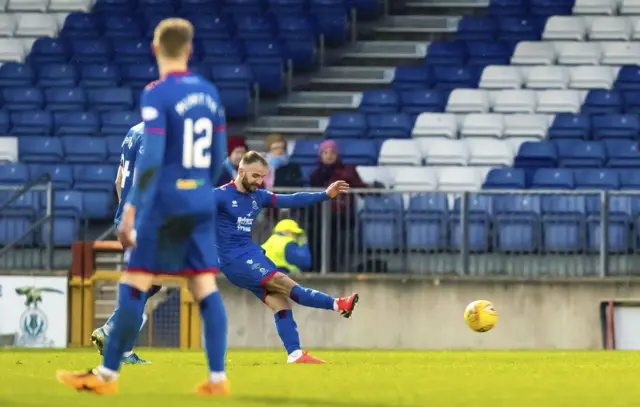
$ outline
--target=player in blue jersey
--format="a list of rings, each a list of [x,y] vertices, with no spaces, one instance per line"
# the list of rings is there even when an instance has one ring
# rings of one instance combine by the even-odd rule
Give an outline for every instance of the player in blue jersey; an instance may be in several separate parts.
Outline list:
[[[127,195],[132,185],[135,174],[135,165],[137,156],[143,154],[142,142],[144,133],[144,123],[140,123],[130,129],[122,143],[121,150],[121,159],[115,183],[117,195],[119,202],[114,220],[114,228],[117,230],[123,210],[124,204],[122,197]],[[105,342],[109,335],[118,312],[117,307],[111,316],[103,326],[97,329],[92,333],[91,338],[92,343],[96,346],[100,354],[102,355]],[[124,353],[123,360],[123,364],[148,364],[151,363],[138,357],[132,350],[133,345]],[[147,294],[146,299],[148,299],[160,291],[161,286],[153,285]],[[144,313],[140,330],[145,324],[148,317]],[[124,262],[127,263],[130,252],[128,249],[124,256]]]
[[[218,251],[220,258],[221,270],[230,282],[239,287],[249,290],[274,311],[277,331],[288,353],[288,363],[323,363],[325,362],[302,351],[296,323],[291,310],[290,299],[303,306],[336,311],[349,319],[359,299],[357,292],[345,297],[335,298],[321,292],[300,286],[286,274],[278,271],[274,263],[267,258],[261,246],[252,241],[252,225],[260,212],[264,207],[287,208],[308,206],[334,198],[338,195],[348,191],[349,185],[343,181],[338,181],[330,185],[325,192],[285,194],[276,194],[258,188],[269,172],[267,161],[259,153],[252,151],[245,154],[241,161],[236,179],[228,184],[216,189],[216,210],[218,214]]]
[[[102,365],[86,373],[58,372],[57,377],[63,383],[75,389],[101,394],[116,394],[122,355],[135,339],[142,321],[146,295],[156,275],[163,274],[188,277],[193,296],[199,301],[210,377],[195,390],[200,395],[228,396],[231,392],[225,371],[227,324],[226,313],[214,276],[219,267],[215,238],[214,185],[220,175],[226,152],[226,135],[224,115],[217,89],[208,81],[187,71],[187,64],[192,51],[193,27],[187,20],[171,18],[162,21],[155,29],[153,44],[161,79],[145,88],[141,97],[141,114],[144,121],[143,154],[137,157],[135,181],[127,196],[118,231],[122,244],[132,248],[127,269],[121,278],[118,291],[118,313],[105,346]]]

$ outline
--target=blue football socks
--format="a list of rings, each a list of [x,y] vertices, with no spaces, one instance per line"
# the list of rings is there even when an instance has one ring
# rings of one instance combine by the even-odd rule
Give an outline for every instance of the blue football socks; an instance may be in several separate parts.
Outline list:
[[[214,291],[206,297],[200,303],[200,312],[204,327],[205,348],[208,361],[209,371],[213,373],[221,373],[225,371],[225,361],[227,345],[227,319],[226,310],[219,291]]]
[[[277,331],[283,343],[286,350],[289,355],[296,351],[301,350],[299,335],[296,322],[293,318],[292,310],[281,310],[275,314],[275,322]]]
[[[334,310],[335,299],[328,295],[319,291],[303,287],[298,284],[291,289],[290,298],[297,303],[304,306],[321,309]]]
[[[118,300],[117,311],[112,324],[112,328],[104,349],[103,366],[108,369],[114,372],[119,371],[122,357],[124,353],[130,345],[134,343],[142,321],[146,299],[145,293],[127,284],[120,283],[118,287]]]

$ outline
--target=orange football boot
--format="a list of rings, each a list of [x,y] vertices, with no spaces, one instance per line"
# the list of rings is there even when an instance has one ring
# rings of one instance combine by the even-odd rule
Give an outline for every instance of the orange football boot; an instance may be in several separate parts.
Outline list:
[[[58,380],[65,385],[80,391],[86,391],[101,395],[115,395],[118,391],[118,385],[117,380],[106,381],[95,374],[93,370],[89,370],[88,372],[83,373],[64,371],[57,371],[56,376]]]
[[[289,363],[302,364],[322,364],[327,363],[323,360],[319,359],[312,356],[307,352],[303,352],[302,356],[301,356],[294,361]]]
[[[340,312],[342,316],[346,318],[350,318],[355,308],[355,307],[359,300],[359,296],[356,292],[350,295],[351,296],[337,298],[336,302],[338,307],[338,311]]]
[[[230,384],[229,380],[227,379],[219,382],[215,382],[207,381],[196,388],[196,394],[202,396],[223,396],[227,397],[231,395]]]

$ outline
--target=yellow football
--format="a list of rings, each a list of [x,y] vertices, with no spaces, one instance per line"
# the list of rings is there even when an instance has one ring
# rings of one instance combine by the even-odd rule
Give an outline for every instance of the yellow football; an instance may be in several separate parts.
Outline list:
[[[481,333],[489,331],[496,325],[498,317],[496,309],[491,302],[484,300],[479,300],[471,303],[467,306],[464,312],[464,318],[468,326],[473,330]]]

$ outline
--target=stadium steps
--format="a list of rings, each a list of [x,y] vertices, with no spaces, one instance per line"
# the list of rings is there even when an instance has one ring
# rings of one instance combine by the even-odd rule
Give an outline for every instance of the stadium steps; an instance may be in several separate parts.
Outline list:
[[[395,67],[363,67],[339,66],[337,67],[329,67],[325,69],[318,75],[312,79],[310,84],[311,90],[360,92],[375,88],[389,88],[394,77]]]
[[[304,116],[329,116],[334,113],[348,111],[356,111],[358,108],[362,99],[362,94],[359,92],[326,92],[305,91],[301,92],[294,92],[283,102],[278,105],[278,111],[281,115]]]
[[[391,16],[387,18],[374,30],[376,39],[384,41],[406,40],[413,41],[429,41],[447,39],[451,39],[457,30],[458,23],[461,17],[457,16],[434,16],[415,15],[411,16]]]
[[[321,137],[323,134],[328,124],[328,117],[317,117],[311,116],[307,117],[297,116],[261,116],[251,125],[244,129],[250,134],[256,136],[265,136],[271,133],[279,133],[287,136],[304,137],[308,136],[315,137]]]
[[[411,15],[429,15],[433,16],[440,15],[461,15],[470,16],[475,15],[477,16],[484,15],[489,4],[489,0],[410,0],[394,9],[394,14]]]

